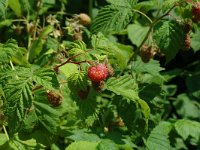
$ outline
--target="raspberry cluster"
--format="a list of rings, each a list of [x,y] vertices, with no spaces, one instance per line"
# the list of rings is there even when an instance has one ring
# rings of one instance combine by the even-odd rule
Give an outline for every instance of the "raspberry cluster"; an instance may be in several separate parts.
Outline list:
[[[89,67],[88,72],[88,76],[91,80],[91,81],[95,82],[99,82],[105,80],[108,75],[108,71],[106,65],[104,64],[97,64],[99,65]]]

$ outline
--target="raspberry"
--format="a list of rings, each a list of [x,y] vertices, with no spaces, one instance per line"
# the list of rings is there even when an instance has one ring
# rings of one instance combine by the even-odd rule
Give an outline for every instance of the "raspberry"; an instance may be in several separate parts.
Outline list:
[[[82,26],[87,26],[91,23],[91,19],[90,18],[87,14],[83,13],[80,13],[78,16],[80,24],[84,25]]]
[[[101,92],[104,86],[104,81],[99,81],[101,82],[92,82],[93,89],[97,92]]]
[[[97,66],[93,66],[89,67],[88,71],[88,75],[91,80],[95,82],[99,82],[105,80],[108,75],[108,71],[106,66],[104,65],[106,64],[98,64]]]
[[[55,105],[55,107],[60,105],[61,104],[61,100],[62,100],[61,96],[54,91],[51,91],[47,93],[48,100],[54,107]]]
[[[144,63],[148,63],[149,62],[152,57],[153,59],[154,54],[154,50],[152,46],[149,46],[146,45],[142,46],[142,47],[140,51],[140,54],[141,58]]]
[[[193,21],[195,22],[199,22],[200,20],[200,2],[195,2],[197,3],[194,3],[192,7],[192,11]]]
[[[186,34],[190,32],[191,28],[191,23],[189,22],[185,22],[183,28],[185,34],[186,32]]]
[[[106,65],[108,72],[108,77],[112,77],[114,74],[114,70],[111,65],[112,64],[107,63],[109,64],[106,64]]]
[[[191,47],[191,39],[189,34],[186,34],[184,38],[184,46],[183,50],[186,51],[190,49]]]

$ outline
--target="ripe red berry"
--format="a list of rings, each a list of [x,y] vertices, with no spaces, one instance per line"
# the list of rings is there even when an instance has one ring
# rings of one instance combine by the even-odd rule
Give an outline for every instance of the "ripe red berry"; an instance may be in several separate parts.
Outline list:
[[[198,22],[200,21],[200,2],[195,2],[197,3],[194,3],[192,7],[192,11],[193,21]]]
[[[108,71],[106,66],[104,65],[106,64],[98,64],[97,66],[93,66],[89,67],[88,71],[88,75],[91,80],[95,82],[99,82],[105,80],[108,74]]]

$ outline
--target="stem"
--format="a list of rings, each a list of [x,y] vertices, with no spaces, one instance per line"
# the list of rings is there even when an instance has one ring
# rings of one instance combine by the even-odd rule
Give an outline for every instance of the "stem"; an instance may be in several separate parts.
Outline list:
[[[14,66],[11,60],[10,59],[10,63],[12,70],[15,70]]]
[[[93,0],[89,0],[89,15],[92,19],[93,15],[92,13],[93,5]]]
[[[58,70],[58,68],[68,63],[76,63],[76,62],[72,62],[70,61],[73,59],[79,56],[80,55],[85,54],[85,52],[88,52],[92,50],[91,48],[90,50],[88,50],[83,53],[79,53],[75,55],[71,56],[73,57],[67,58],[69,59],[59,65],[55,66],[54,69],[54,70]],[[85,62],[90,62],[88,61],[84,60],[86,61],[82,61]],[[79,63],[81,62],[77,62],[78,65],[78,63]]]
[[[151,25],[153,21],[145,14],[142,12],[138,10],[134,9],[132,9],[133,11],[140,14],[146,18],[150,23]]]
[[[39,13],[42,1],[43,0],[38,0],[38,2],[37,6],[38,4],[37,8],[35,21],[34,26],[34,33],[33,38],[35,41],[37,29],[38,21]]]
[[[9,137],[6,129],[4,125],[3,124],[3,129],[5,134],[6,134],[7,139],[9,140]]]
[[[26,22],[26,20],[24,19],[16,19],[12,20],[12,22]]]
[[[152,20],[147,16],[141,12],[140,11],[136,11],[146,17],[151,23],[148,31],[145,37],[141,43],[136,50],[133,56],[129,59],[128,64],[134,59],[136,60],[137,59],[137,55],[139,51],[148,38],[150,34],[151,33],[154,26],[156,24],[163,18],[168,15],[171,10],[175,7],[177,6],[175,5],[173,5],[168,11],[158,18],[156,19],[152,22]]]

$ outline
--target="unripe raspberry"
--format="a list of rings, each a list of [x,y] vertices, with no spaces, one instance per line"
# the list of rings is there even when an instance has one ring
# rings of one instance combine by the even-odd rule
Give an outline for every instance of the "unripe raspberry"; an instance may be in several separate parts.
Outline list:
[[[91,20],[89,16],[88,15],[84,13],[80,13],[78,16],[80,24],[84,25],[85,26],[89,26],[87,25],[91,24]]]
[[[185,34],[186,32],[186,34],[190,32],[192,26],[190,22],[185,22],[183,28]]]
[[[90,81],[99,82],[105,80],[108,75],[108,71],[106,66],[104,65],[106,64],[97,64],[99,65],[89,67],[88,72],[88,77],[92,80]]]
[[[97,92],[101,92],[103,88],[105,83],[103,82],[105,81],[101,81],[99,82],[92,82],[93,89]]]
[[[144,63],[148,63],[149,62],[152,57],[153,59],[154,54],[154,50],[152,46],[149,46],[146,45],[142,46],[142,47],[140,51],[140,54],[141,58]]]
[[[194,3],[192,7],[192,11],[193,21],[195,22],[199,22],[200,20],[200,2],[195,2],[197,3]]]
[[[112,77],[114,74],[114,70],[111,65],[112,64],[107,63],[109,64],[106,64],[106,65],[108,72],[108,77]]]
[[[184,46],[183,50],[186,51],[190,49],[191,47],[191,39],[189,34],[186,34],[184,38]]]
[[[81,40],[82,42],[83,38],[82,32],[78,32],[74,34],[73,37],[74,40]]]
[[[54,91],[51,91],[47,93],[48,100],[54,107],[55,105],[55,107],[60,105],[62,100],[61,96]]]

